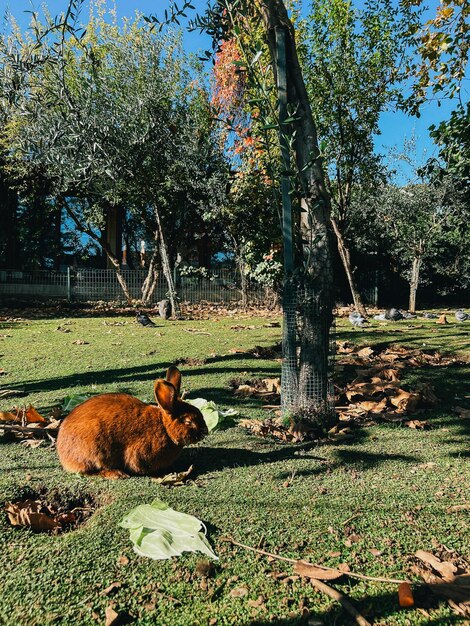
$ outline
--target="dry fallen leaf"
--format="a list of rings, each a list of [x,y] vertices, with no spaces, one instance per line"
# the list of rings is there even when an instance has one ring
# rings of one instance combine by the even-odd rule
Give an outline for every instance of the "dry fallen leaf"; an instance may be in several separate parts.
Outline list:
[[[267,391],[272,392],[279,394],[281,393],[281,382],[280,378],[267,378],[262,380],[262,382]]]
[[[18,415],[14,414],[10,412],[0,412],[0,421],[19,421]]]
[[[71,343],[74,345],[89,345],[88,342],[81,339],[78,339],[74,341]]]
[[[406,411],[411,412],[415,410],[419,402],[420,398],[418,394],[406,391],[402,389],[397,389],[397,396],[390,396],[390,402],[400,411]]]
[[[357,406],[364,410],[368,412],[375,413],[380,413],[386,410],[387,403],[387,399],[383,398],[380,402],[366,401],[361,402],[357,403]]]
[[[431,426],[428,421],[416,420],[412,420],[404,422],[405,425],[412,429],[427,429],[431,428]]]
[[[361,349],[355,354],[361,358],[367,358],[374,354],[374,350],[370,347],[366,347]]]
[[[30,407],[27,409],[25,414],[27,423],[47,423],[47,420],[41,415],[38,412],[31,404]]]
[[[447,582],[451,582],[455,579],[455,575],[457,571],[457,567],[449,561],[442,561],[431,553],[423,550],[418,550],[414,555],[422,561],[428,564],[441,575],[443,579]]]
[[[184,485],[187,479],[195,467],[192,464],[186,471],[176,472],[168,474],[162,477],[152,478],[152,480],[164,486],[180,486]]]
[[[116,624],[120,617],[120,614],[115,611],[112,605],[110,605],[106,607],[105,612],[105,626],[112,626]]]
[[[324,569],[315,566],[307,562],[302,560],[297,560],[294,565],[294,572],[299,575],[304,577],[317,579],[318,580],[334,580],[341,577],[344,573],[336,569]]]
[[[464,504],[454,505],[447,508],[446,510],[448,513],[461,511],[470,510],[470,503],[466,503]]]
[[[245,587],[238,587],[233,589],[232,589],[229,594],[231,598],[240,598],[245,596],[248,595],[248,589]]]
[[[108,587],[101,591],[101,595],[105,595],[107,596],[112,594],[122,587],[122,583],[118,581],[114,581],[116,582],[111,583]]]
[[[14,526],[22,526],[29,527],[33,530],[38,531],[52,531],[60,529],[61,525],[51,516],[41,512],[43,505],[39,502],[32,500],[24,500],[26,501],[15,503],[7,503],[5,507],[10,523]]]

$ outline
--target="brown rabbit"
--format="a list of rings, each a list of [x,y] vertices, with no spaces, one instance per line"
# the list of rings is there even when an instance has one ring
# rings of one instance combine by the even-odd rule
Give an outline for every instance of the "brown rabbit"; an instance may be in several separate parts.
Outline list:
[[[180,399],[181,372],[173,366],[167,370],[166,380],[160,379],[154,382],[155,397],[159,406],[145,403],[127,394],[116,393],[102,394],[91,398],[76,407],[64,420],[58,433],[57,448],[59,459],[65,470],[89,475],[98,474],[105,478],[113,479],[126,477],[130,474],[151,475],[172,464],[179,455],[183,447],[201,440],[208,432],[202,413],[195,407]]]

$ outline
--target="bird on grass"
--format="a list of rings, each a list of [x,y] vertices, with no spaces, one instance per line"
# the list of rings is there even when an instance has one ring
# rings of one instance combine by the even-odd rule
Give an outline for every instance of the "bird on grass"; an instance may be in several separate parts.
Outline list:
[[[385,312],[385,319],[389,320],[390,321],[398,321],[404,319],[404,317],[402,313],[398,310],[394,308],[391,308]]]
[[[416,319],[417,316],[416,315],[409,312],[400,310],[399,313],[401,313],[404,319]]]
[[[427,312],[423,313],[423,318],[428,319],[437,319],[439,316],[433,313],[430,313]]]
[[[470,319],[470,315],[466,313],[463,309],[458,309],[455,313],[455,317],[458,322],[462,322],[466,321]]]
[[[364,327],[368,324],[367,319],[362,316],[359,312],[355,311],[353,311],[349,316],[349,320],[352,325],[358,327]]]
[[[156,327],[156,324],[144,313],[139,312],[141,311],[136,311],[136,321],[140,324],[147,327]]]

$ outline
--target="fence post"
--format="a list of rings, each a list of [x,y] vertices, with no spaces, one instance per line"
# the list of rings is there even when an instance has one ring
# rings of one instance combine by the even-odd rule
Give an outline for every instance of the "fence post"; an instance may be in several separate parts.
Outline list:
[[[71,285],[71,275],[70,266],[67,266],[67,298],[68,302],[71,302],[72,300]]]

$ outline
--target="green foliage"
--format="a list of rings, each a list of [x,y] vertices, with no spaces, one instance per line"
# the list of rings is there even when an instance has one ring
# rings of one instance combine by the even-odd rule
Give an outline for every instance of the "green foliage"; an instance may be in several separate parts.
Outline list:
[[[41,52],[46,60],[43,64],[22,65],[22,87],[16,91],[15,107],[6,126],[4,140],[10,151],[10,167],[21,180],[27,171],[39,171],[48,184],[51,195],[62,200],[73,215],[76,226],[91,235],[104,227],[107,212],[110,206],[125,206],[130,213],[129,224],[140,223],[142,236],[153,240],[156,231],[155,206],[159,210],[166,235],[173,251],[204,226],[204,213],[221,201],[225,194],[226,170],[224,158],[218,146],[203,77],[181,50],[181,35],[173,31],[157,34],[138,18],[118,24],[112,13],[106,14],[106,3],[100,2],[80,40],[74,34],[59,43],[52,30],[41,42]],[[27,56],[28,44],[16,37],[19,55]],[[12,59],[5,53],[3,62],[13,68]],[[191,215],[194,230],[188,230],[187,223]]]
[[[442,0],[430,14],[423,0],[401,0],[400,7],[402,14],[402,31],[411,54],[400,70],[400,79],[409,83],[410,89],[408,96],[401,98],[401,103],[404,108],[418,116],[421,105],[430,97],[439,99],[458,97],[466,74],[470,47],[470,4],[464,0]]]
[[[305,67],[308,90],[328,175],[327,185],[333,201],[334,214],[343,230],[348,229],[348,212],[354,190],[359,186],[364,190],[375,186],[382,176],[380,157],[374,152],[374,135],[378,133],[379,118],[396,94],[395,80],[397,59],[400,52],[400,42],[394,10],[388,0],[374,0],[366,3],[360,10],[346,0],[316,0],[311,3],[311,11],[308,19],[301,24],[301,52]]]
[[[432,125],[429,130],[431,136],[435,141],[439,147],[439,155],[441,162],[433,161],[428,164],[428,168],[441,177],[445,174],[450,175],[455,179],[456,184],[469,194],[470,182],[470,102],[465,106],[461,105],[451,113],[449,120],[443,121],[438,126]]]

